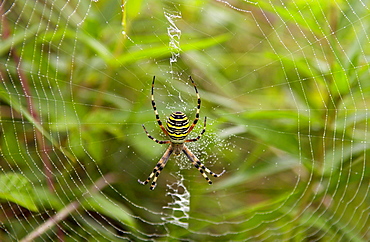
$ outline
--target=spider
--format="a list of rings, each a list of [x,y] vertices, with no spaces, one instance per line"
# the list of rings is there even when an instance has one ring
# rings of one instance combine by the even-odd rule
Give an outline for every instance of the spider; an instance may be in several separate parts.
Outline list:
[[[150,135],[143,124],[142,127],[149,138],[159,144],[170,144],[162,157],[156,165],[148,178],[144,181],[137,180],[141,185],[147,185],[154,176],[154,178],[149,189],[153,190],[156,186],[156,182],[161,172],[165,166],[172,153],[176,156],[180,155],[181,151],[185,154],[192,163],[200,172],[209,184],[213,182],[206,176],[205,171],[214,177],[220,177],[226,170],[219,174],[214,173],[202,164],[196,156],[186,147],[185,143],[198,141],[205,132],[206,128],[206,116],[204,120],[204,127],[200,134],[196,138],[190,139],[186,139],[186,138],[196,125],[199,119],[200,108],[201,100],[196,86],[190,75],[189,77],[194,87],[197,97],[197,106],[195,118],[192,124],[189,127],[189,120],[185,113],[178,111],[172,113],[168,118],[166,123],[166,127],[164,127],[161,121],[155,104],[153,91],[154,89],[155,77],[154,75],[152,83],[151,94],[152,105],[156,118],[158,124],[164,133],[170,139],[164,141],[158,140]]]

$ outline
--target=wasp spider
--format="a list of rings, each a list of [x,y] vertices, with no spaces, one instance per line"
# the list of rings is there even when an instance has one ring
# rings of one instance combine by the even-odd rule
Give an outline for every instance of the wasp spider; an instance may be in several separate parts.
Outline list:
[[[151,136],[143,125],[144,130],[149,138],[159,144],[170,144],[170,145],[149,176],[145,181],[137,181],[145,186],[154,177],[150,187],[152,191],[156,186],[156,182],[160,174],[172,153],[177,156],[180,155],[181,151],[185,154],[195,167],[199,170],[203,177],[207,180],[210,185],[212,182],[205,173],[206,172],[215,177],[220,177],[225,171],[219,174],[214,173],[202,164],[196,156],[186,147],[185,143],[197,141],[204,134],[206,127],[206,116],[204,120],[204,127],[199,136],[193,139],[186,139],[186,138],[196,125],[199,119],[200,108],[201,100],[196,86],[190,75],[189,77],[195,89],[197,97],[197,106],[195,118],[191,126],[187,117],[182,111],[173,112],[168,118],[166,123],[166,127],[164,127],[159,117],[155,102],[153,93],[154,87],[155,77],[153,77],[151,92],[151,96],[152,104],[156,118],[158,124],[164,133],[170,139],[164,141],[158,140]]]

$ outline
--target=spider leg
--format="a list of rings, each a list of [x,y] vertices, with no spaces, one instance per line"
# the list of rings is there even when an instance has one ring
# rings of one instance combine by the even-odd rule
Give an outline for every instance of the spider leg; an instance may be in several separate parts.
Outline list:
[[[204,123],[204,127],[200,134],[196,138],[192,139],[185,140],[184,142],[193,142],[198,141],[205,132],[206,130],[206,118],[205,116]]]
[[[211,176],[215,177],[219,177],[223,175],[225,171],[224,169],[220,174],[218,174],[214,173],[202,164],[196,156],[184,145],[183,147],[183,151],[185,154],[196,168],[199,170],[203,177],[207,180],[209,184],[212,184],[212,182],[207,176],[205,173],[206,172],[210,174]]]
[[[201,102],[200,96],[197,89],[196,85],[191,76],[189,76],[189,78],[191,81],[195,89],[195,90],[197,97],[197,106],[195,118],[192,124],[189,128],[188,133],[190,133],[193,129],[197,123],[199,119],[200,108]]]
[[[153,190],[156,186],[156,182],[161,172],[165,166],[169,158],[173,151],[172,146],[169,146],[169,147],[166,151],[162,157],[156,165],[151,173],[148,178],[144,181],[142,181],[138,180],[139,183],[143,185],[146,185],[154,176],[154,178],[151,184],[150,189]]]
[[[148,137],[149,138],[157,143],[162,144],[166,144],[171,142],[168,140],[164,141],[158,140],[149,134],[144,125],[142,125],[142,126]]]
[[[154,90],[155,76],[153,76],[152,86],[151,91],[151,97],[152,105],[156,118],[156,120],[158,124],[162,130],[165,134],[166,135],[168,136],[168,132],[167,131],[163,125],[161,120],[160,119],[156,106],[156,104],[154,98]]]

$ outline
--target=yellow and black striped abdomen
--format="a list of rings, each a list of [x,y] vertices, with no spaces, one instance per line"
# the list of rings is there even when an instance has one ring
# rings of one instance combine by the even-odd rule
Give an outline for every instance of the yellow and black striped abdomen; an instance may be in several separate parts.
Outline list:
[[[171,142],[176,143],[183,143],[183,142],[188,134],[189,125],[189,121],[187,117],[183,112],[178,111],[172,113],[167,120],[167,125],[166,129],[170,138]]]

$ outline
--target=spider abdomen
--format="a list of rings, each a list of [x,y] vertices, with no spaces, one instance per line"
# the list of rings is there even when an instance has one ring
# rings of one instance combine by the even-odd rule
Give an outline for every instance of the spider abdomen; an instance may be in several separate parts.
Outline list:
[[[183,142],[188,134],[189,126],[189,121],[185,113],[181,112],[182,111],[178,111],[172,113],[167,120],[167,125],[166,129],[168,133],[170,140],[175,143],[183,143]]]

